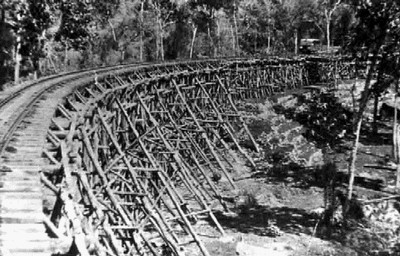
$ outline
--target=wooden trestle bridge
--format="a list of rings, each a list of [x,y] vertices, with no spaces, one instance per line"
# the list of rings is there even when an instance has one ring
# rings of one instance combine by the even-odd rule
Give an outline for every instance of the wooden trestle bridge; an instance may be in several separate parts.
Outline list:
[[[324,75],[312,82],[334,83],[337,75],[350,76],[352,67],[342,60],[327,61],[300,59],[271,59],[261,60],[211,60],[145,65],[131,65],[83,71],[46,78],[5,95],[1,102],[2,117],[6,118],[1,149],[2,157],[0,199],[0,238],[2,255],[115,255],[184,255],[188,248],[199,255],[210,255],[196,229],[203,218],[215,229],[216,237],[224,235],[224,230],[213,213],[215,209],[229,211],[222,192],[236,188],[234,180],[236,162],[245,162],[249,168],[257,169],[257,163],[251,156],[260,150],[236,106],[238,101],[251,98],[262,98],[310,84],[310,62]],[[43,191],[51,199],[49,210],[42,214]],[[238,131],[245,135],[252,146],[243,148],[238,137]],[[44,184],[41,190],[39,180]]]

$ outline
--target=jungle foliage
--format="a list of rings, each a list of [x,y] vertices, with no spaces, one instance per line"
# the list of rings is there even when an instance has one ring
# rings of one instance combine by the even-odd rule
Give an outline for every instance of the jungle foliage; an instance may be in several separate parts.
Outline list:
[[[345,46],[356,11],[352,5],[340,0],[228,0],[107,0],[103,1],[85,0],[0,0],[0,62],[1,84],[7,81],[19,81],[20,77],[45,75],[80,68],[140,61],[162,61],[170,59],[179,59],[236,56],[256,56],[270,54],[296,54],[300,38],[318,38],[326,45]]]

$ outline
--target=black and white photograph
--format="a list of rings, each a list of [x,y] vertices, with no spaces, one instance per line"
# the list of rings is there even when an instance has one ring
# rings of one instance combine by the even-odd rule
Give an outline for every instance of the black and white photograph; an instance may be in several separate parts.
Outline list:
[[[0,256],[400,256],[400,0],[0,0]]]

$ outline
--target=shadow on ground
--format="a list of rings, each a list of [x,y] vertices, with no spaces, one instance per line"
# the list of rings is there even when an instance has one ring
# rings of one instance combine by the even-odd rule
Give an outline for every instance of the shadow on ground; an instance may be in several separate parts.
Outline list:
[[[307,189],[311,187],[318,187],[323,188],[328,180],[325,179],[330,178],[326,174],[323,169],[314,167],[306,168],[292,163],[288,165],[282,165],[273,167],[269,170],[264,173],[259,173],[254,176],[256,178],[265,177],[268,183],[282,183],[294,187],[298,188]],[[354,185],[357,186],[378,191],[380,191],[386,186],[384,180],[365,177],[356,176],[354,181]],[[332,178],[334,178],[337,187],[341,187],[343,184],[347,184],[349,178],[346,172],[337,171]]]
[[[372,251],[377,252],[384,250],[386,245],[379,236],[379,234],[368,232],[355,221],[351,222],[345,226],[341,224],[330,226],[324,226],[317,216],[301,209],[288,207],[262,207],[258,206],[253,208],[247,209],[234,215],[228,215],[218,212],[215,215],[223,227],[238,232],[252,234],[260,236],[266,236],[275,237],[271,234],[270,225],[278,227],[280,231],[295,235],[304,234],[319,238],[326,241],[337,243],[357,252],[351,255],[382,255],[380,254],[371,254]]]
[[[271,208],[258,206],[250,209],[242,210],[239,214],[231,216],[223,215],[225,214],[219,212],[215,214],[221,225],[243,233],[251,233],[262,236],[267,234],[269,226],[271,225],[277,226],[282,231],[295,234],[302,233],[310,234],[317,221],[313,216],[304,210],[286,207],[275,207]]]

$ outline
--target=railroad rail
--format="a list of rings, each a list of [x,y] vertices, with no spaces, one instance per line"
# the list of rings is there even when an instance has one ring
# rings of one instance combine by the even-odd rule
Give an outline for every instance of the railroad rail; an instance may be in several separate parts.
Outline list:
[[[235,188],[233,177],[236,168],[258,168],[252,156],[259,148],[236,107],[236,101],[251,98],[261,98],[308,84],[307,60],[272,59],[264,60],[214,60],[150,64],[138,64],[89,70],[50,77],[29,85],[0,102],[0,111],[6,111],[7,123],[0,150],[2,159],[3,185],[0,191],[2,222],[0,228],[3,255],[49,255],[54,252],[70,255],[121,255],[142,254],[163,255],[168,252],[179,256],[188,251],[194,254],[210,255],[195,229],[205,221],[215,227],[216,236],[225,234],[215,215],[214,210],[229,210],[224,199],[224,191]],[[41,214],[43,192],[40,188],[39,177],[47,188],[44,192],[48,197],[45,214]],[[247,138],[252,147],[244,148],[237,134]],[[6,109],[13,102],[19,102],[18,109]],[[337,70],[338,64],[331,64],[325,66]],[[43,221],[46,225],[47,235],[44,231]],[[27,213],[34,217],[26,218]]]

